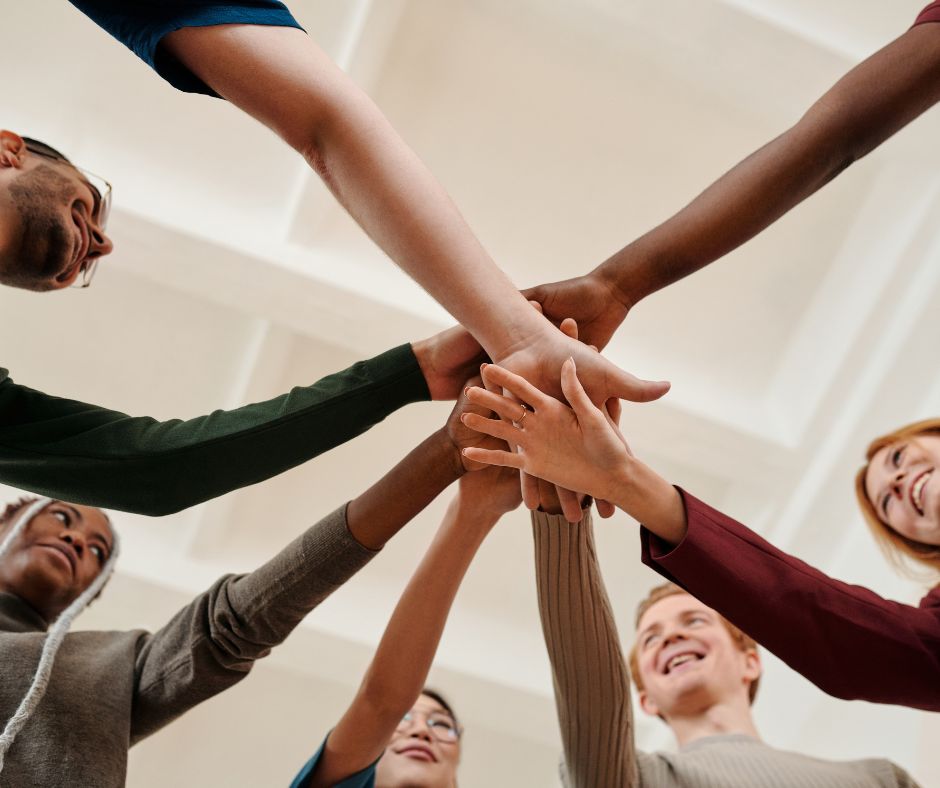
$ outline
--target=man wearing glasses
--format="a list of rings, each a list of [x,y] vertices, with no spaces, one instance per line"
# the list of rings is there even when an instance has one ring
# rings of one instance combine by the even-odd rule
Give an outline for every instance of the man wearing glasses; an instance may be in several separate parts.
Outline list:
[[[3,234],[0,270],[5,284],[38,291],[58,289],[70,285],[88,287],[99,258],[110,253],[113,246],[105,231],[110,206],[111,186],[101,178],[75,167],[65,156],[46,144],[5,131],[0,131],[0,178],[7,183],[11,200],[0,206],[0,230]]]
[[[398,348],[311,387],[299,389],[270,402],[186,422],[158,423],[48,396],[14,384],[0,369],[0,482],[75,502],[154,514],[170,512],[274,475],[357,435],[404,404],[429,397],[454,398],[480,351],[549,391],[560,395],[559,376],[563,361],[574,356],[584,386],[598,402],[613,396],[644,402],[663,395],[667,384],[642,382],[552,326],[532,309],[474,236],[446,193],[371,101],[300,28],[284,4],[273,0],[177,0],[173,1],[73,0],[73,4],[149,63],[175,88],[227,99],[275,131],[310,163],[363,230],[472,333],[449,332],[420,344]],[[104,230],[110,190],[53,149],[5,131],[0,138],[0,283],[41,291],[88,284],[99,260],[113,248]]]

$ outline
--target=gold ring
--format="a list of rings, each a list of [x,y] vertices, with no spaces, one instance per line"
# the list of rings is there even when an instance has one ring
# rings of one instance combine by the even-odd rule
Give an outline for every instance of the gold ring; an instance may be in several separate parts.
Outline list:
[[[520,418],[516,421],[516,426],[520,428],[527,415],[529,411],[523,404],[523,412]]]

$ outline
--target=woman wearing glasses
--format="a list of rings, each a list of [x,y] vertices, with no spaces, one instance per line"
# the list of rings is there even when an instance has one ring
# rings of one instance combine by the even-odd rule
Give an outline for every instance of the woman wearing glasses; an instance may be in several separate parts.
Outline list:
[[[450,705],[436,692],[423,688],[449,612],[463,576],[485,537],[503,514],[516,508],[521,501],[517,472],[500,468],[489,468],[462,475],[457,497],[451,502],[441,526],[395,608],[374,657],[349,708],[293,782],[291,788],[403,788],[417,784],[429,788],[454,788],[460,755],[460,726]]]

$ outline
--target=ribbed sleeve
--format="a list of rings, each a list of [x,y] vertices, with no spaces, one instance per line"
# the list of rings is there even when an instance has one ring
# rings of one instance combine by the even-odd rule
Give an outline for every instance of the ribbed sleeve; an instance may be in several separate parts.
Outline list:
[[[556,702],[564,749],[563,779],[570,788],[622,788],[639,785],[634,747],[628,673],[607,594],[601,577],[594,544],[591,516],[588,509],[580,523],[570,524],[563,517],[534,512],[532,516],[539,608],[544,636],[552,668]]]

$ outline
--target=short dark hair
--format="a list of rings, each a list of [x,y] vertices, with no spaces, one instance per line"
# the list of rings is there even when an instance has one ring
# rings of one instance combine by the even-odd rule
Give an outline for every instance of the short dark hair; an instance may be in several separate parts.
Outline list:
[[[444,709],[452,718],[458,730],[461,728],[459,720],[451,705],[440,692],[432,688],[426,687],[422,689],[421,694],[431,698],[444,708]]]
[[[70,159],[59,151],[46,143],[29,137],[21,137],[28,150],[38,154],[43,155],[63,161],[70,164],[72,163]]]

